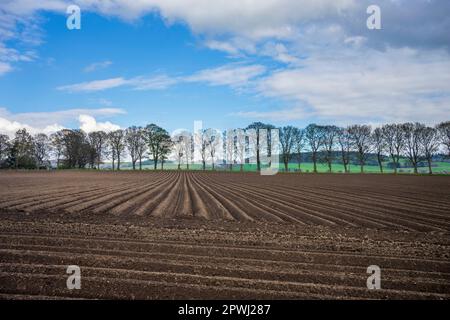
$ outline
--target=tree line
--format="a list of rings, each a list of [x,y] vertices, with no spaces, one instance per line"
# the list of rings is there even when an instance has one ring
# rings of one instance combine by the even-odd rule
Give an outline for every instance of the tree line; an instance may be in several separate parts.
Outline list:
[[[215,129],[202,129],[194,133],[183,131],[170,135],[168,131],[155,124],[150,124],[145,127],[132,126],[126,129],[116,130],[108,133],[101,131],[86,133],[81,130],[64,129],[50,135],[40,133],[32,136],[26,129],[19,129],[11,139],[6,135],[0,135],[0,168],[25,169],[50,168],[52,159],[58,168],[99,168],[107,161],[111,162],[113,170],[120,170],[125,157],[129,156],[133,170],[142,170],[144,160],[152,160],[154,169],[164,169],[164,164],[170,159],[176,163],[179,170],[183,164],[189,170],[191,164],[198,160],[204,171],[209,165],[214,170],[219,163],[225,164],[231,171],[236,164],[242,172],[245,164],[255,160],[258,172],[263,164],[262,156],[270,157],[274,154],[278,154],[287,172],[292,161],[297,162],[299,170],[306,152],[310,156],[314,172],[317,172],[317,163],[326,163],[330,172],[334,163],[338,162],[342,164],[345,172],[349,172],[352,159],[356,158],[362,173],[370,157],[376,156],[380,172],[384,172],[383,164],[387,158],[392,164],[395,174],[400,166],[400,160],[406,158],[417,174],[420,162],[425,161],[431,175],[433,157],[438,153],[444,151],[450,158],[450,120],[432,127],[419,123],[387,124],[373,129],[370,125],[354,125],[346,127],[311,124],[304,128],[299,128],[292,126],[276,127],[270,124],[255,122],[245,128],[222,131]]]

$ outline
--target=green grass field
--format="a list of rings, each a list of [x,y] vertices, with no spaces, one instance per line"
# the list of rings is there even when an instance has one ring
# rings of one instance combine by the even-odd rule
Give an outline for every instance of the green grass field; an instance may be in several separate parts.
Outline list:
[[[450,173],[450,163],[446,162],[434,162],[432,169],[434,174]],[[368,165],[364,167],[364,173],[380,173],[380,170],[378,166]],[[313,172],[313,163],[302,163],[300,167],[301,172]],[[344,173],[344,166],[341,164],[333,164],[332,169],[332,173]],[[257,168],[256,164],[244,164],[244,171],[249,172],[256,172]],[[323,173],[328,172],[328,164],[318,163],[317,166],[318,172]],[[167,163],[163,165],[165,170],[177,170],[178,165],[173,163]],[[289,172],[298,172],[298,163],[289,163]],[[350,173],[360,173],[360,165],[350,165]],[[398,173],[413,173],[413,168],[398,168]],[[190,164],[189,169],[192,170],[202,170],[202,164]],[[419,173],[428,174],[428,167],[419,167]],[[120,169],[127,170],[132,170],[131,164],[127,163]],[[222,166],[216,166],[216,171],[223,171],[230,170]],[[394,169],[389,169],[384,165],[384,173],[393,173]],[[153,165],[144,165],[143,170],[153,170]],[[240,165],[233,165],[233,171],[236,172],[240,171]],[[280,163],[280,171],[284,171],[284,164]],[[186,165],[182,165],[181,169],[186,171]],[[209,164],[206,169],[211,171],[212,167]],[[160,165],[158,165],[158,170],[160,169]]]

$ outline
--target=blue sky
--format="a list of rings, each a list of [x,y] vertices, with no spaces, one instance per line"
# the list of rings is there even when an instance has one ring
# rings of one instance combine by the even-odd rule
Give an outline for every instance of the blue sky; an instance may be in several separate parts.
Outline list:
[[[89,0],[70,1],[60,0],[31,1],[25,0],[2,0],[0,7],[0,131],[10,134],[22,126],[34,132],[51,132],[63,127],[82,128],[88,131],[157,123],[171,131],[180,128],[192,129],[194,120],[202,120],[205,127],[226,128],[243,127],[253,121],[264,121],[279,125],[290,124],[303,126],[311,122],[341,124],[362,123],[377,124],[395,121],[421,121],[432,124],[445,119],[450,113],[449,17],[444,16],[450,7],[449,1],[405,1],[301,0],[222,1],[182,0],[103,1]],[[74,3],[81,7],[81,30],[67,30],[65,8]],[[367,5],[377,3],[381,8],[382,30],[367,30]]]

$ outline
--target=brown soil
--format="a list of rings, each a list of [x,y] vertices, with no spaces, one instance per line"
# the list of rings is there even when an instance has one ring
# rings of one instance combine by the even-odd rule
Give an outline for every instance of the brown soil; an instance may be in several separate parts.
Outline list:
[[[255,174],[184,172],[0,172],[0,299],[56,298],[190,299],[302,299],[306,298],[431,299],[450,299],[450,178],[440,176],[344,175],[307,175],[281,174],[270,177]],[[68,290],[66,268],[74,264],[81,266],[82,290]],[[381,290],[366,289],[367,269],[369,265],[381,266]]]

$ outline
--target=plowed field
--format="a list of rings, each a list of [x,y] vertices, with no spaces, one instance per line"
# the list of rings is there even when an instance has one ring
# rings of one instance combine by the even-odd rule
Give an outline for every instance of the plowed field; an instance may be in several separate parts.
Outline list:
[[[442,176],[339,175],[312,175],[280,174],[269,178],[253,174],[185,172],[0,172],[0,298],[124,298],[128,299],[193,298],[271,299],[336,298],[450,299],[450,178]],[[67,290],[67,265],[77,265],[81,267],[82,285],[81,290]],[[381,269],[381,290],[367,290],[368,265],[378,265]]]

